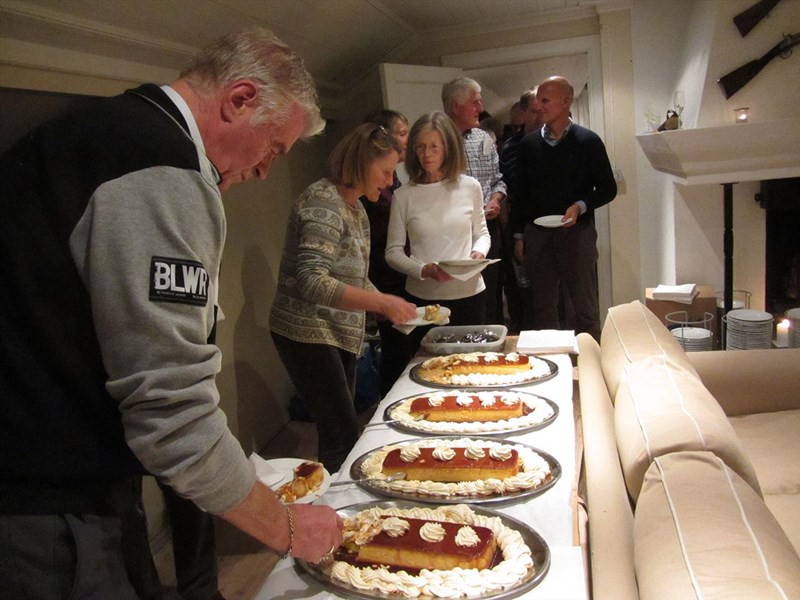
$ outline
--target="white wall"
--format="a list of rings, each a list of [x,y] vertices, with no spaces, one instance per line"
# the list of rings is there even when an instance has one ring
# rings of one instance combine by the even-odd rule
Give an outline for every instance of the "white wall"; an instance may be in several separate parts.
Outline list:
[[[615,170],[624,177],[618,183],[618,196],[608,205],[609,237],[611,260],[611,306],[644,297],[644,289],[641,284],[640,227],[640,208],[634,137],[636,132],[634,114],[635,89],[632,64],[633,60],[632,27],[628,10],[613,10],[600,13],[603,82],[604,140],[611,163]],[[602,224],[598,218],[598,229]]]
[[[660,0],[641,0],[634,4],[631,15],[634,87],[636,91],[634,105],[636,130],[638,134],[648,131],[646,116],[650,113],[663,120],[667,109],[671,108],[671,98],[679,78],[679,69],[684,37],[675,33],[687,31],[691,18],[692,0],[666,3]],[[652,287],[660,283],[675,283],[675,252],[673,185],[670,177],[653,170],[638,144],[636,148],[637,182],[639,203],[640,233],[641,279],[643,287]]]
[[[248,453],[262,448],[275,435],[288,419],[286,403],[294,391],[274,348],[269,331],[269,314],[277,283],[286,223],[292,204],[304,187],[319,177],[324,170],[324,149],[327,140],[321,139],[310,142],[298,142],[286,158],[275,161],[267,180],[263,182],[249,182],[233,188],[223,196],[228,224],[228,234],[222,263],[220,302],[225,318],[218,326],[218,344],[223,350],[223,367],[218,379],[222,406],[228,416],[230,426]]]
[[[795,57],[774,60],[752,81],[728,101],[716,81],[719,77],[764,54],[781,39],[781,32],[800,32],[800,0],[783,0],[746,38],[742,38],[732,22],[733,16],[752,5],[752,0],[637,0],[631,12],[634,52],[635,108],[638,133],[647,131],[646,112],[654,112],[663,118],[675,90],[684,89],[686,96],[686,108],[683,115],[684,127],[734,126],[733,107],[744,105],[751,107],[751,120],[785,119],[800,114],[800,61]],[[670,177],[654,171],[638,146],[636,152],[641,237],[642,280],[646,288],[662,283],[696,282],[722,289],[724,273],[722,188],[718,185],[676,186]],[[753,307],[763,307],[764,290],[765,214],[753,200],[759,183],[742,183],[734,186],[734,288],[752,291]]]

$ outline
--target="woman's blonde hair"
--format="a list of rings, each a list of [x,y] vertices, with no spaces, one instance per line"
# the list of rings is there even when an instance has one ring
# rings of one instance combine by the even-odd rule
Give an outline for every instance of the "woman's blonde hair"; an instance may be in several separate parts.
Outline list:
[[[398,152],[393,136],[385,127],[372,123],[363,123],[349,133],[336,145],[329,158],[330,179],[333,183],[351,188],[355,187],[366,179],[368,167],[371,163],[393,151]]]
[[[417,156],[415,147],[421,134],[427,130],[439,131],[443,145],[443,162],[441,168],[441,173],[446,181],[454,180],[467,169],[467,163],[463,139],[450,117],[440,111],[434,111],[421,116],[414,124],[410,130],[405,161],[406,170],[411,181],[418,183],[424,183],[425,172]]]

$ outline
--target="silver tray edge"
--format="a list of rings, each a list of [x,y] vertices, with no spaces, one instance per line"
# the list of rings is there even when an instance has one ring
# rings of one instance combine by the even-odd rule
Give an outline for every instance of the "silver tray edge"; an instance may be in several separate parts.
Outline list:
[[[525,387],[542,383],[551,380],[558,374],[559,368],[556,363],[546,358],[539,356],[534,356],[550,365],[551,373],[543,377],[527,382],[517,382],[509,384],[501,384],[478,386],[467,386],[452,384],[445,384],[427,381],[418,375],[424,361],[416,364],[409,370],[409,378],[415,383],[421,385],[439,389],[458,389],[481,390],[503,389],[517,387]]]
[[[365,460],[373,453],[384,446],[367,451],[356,459],[350,466],[349,476],[355,483],[365,491],[384,497],[405,501],[426,504],[485,504],[503,504],[536,497],[543,494],[556,485],[562,474],[562,469],[558,460],[549,453],[527,444],[516,442],[507,442],[508,445],[517,445],[522,446],[536,453],[546,461],[550,467],[553,476],[551,480],[539,487],[503,495],[495,496],[460,496],[449,498],[434,496],[413,495],[382,489],[361,481],[363,477],[360,470]],[[401,446],[422,441],[462,439],[466,437],[477,442],[484,441],[498,443],[499,440],[480,437],[474,437],[462,435],[443,436],[416,438],[388,444],[394,446]]]
[[[404,433],[409,433],[415,435],[439,436],[444,435],[479,435],[482,437],[515,434],[541,430],[550,425],[555,421],[559,414],[560,410],[558,406],[555,402],[544,396],[519,389],[517,393],[523,393],[543,400],[549,404],[553,410],[553,416],[546,420],[526,427],[504,429],[491,432],[466,432],[459,434],[452,432],[447,433],[431,432],[420,430],[399,422],[391,422],[386,425]],[[391,412],[395,408],[401,403],[410,399],[418,397],[423,394],[418,393],[407,396],[393,402],[384,409],[383,421],[392,421]],[[478,391],[473,389],[453,388],[453,392],[463,391],[469,393]],[[507,391],[517,391],[509,388]]]

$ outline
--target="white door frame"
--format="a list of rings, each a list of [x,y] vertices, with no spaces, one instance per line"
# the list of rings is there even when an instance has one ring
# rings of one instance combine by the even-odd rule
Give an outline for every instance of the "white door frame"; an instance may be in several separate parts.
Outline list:
[[[513,64],[546,58],[583,53],[587,54],[590,128],[605,140],[601,46],[600,35],[595,35],[536,43],[442,56],[442,66],[461,68],[466,71],[474,69]],[[598,234],[598,289],[601,315],[605,314],[612,303],[612,278],[609,215],[608,205],[595,211],[595,223]]]

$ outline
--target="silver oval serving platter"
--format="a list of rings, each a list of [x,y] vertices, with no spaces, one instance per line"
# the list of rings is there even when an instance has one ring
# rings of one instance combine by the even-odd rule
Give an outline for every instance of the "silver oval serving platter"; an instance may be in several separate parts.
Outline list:
[[[382,420],[389,426],[399,431],[416,435],[471,435],[490,436],[516,434],[543,429],[553,423],[559,414],[559,407],[555,402],[543,396],[520,390],[471,390],[458,388],[446,393],[456,395],[460,393],[471,394],[486,392],[498,393],[507,392],[518,394],[523,404],[530,412],[526,412],[523,416],[501,421],[491,422],[468,421],[456,423],[452,422],[434,422],[423,419],[414,420],[406,417],[405,410],[398,410],[418,397],[430,395],[430,393],[419,393],[397,400],[385,408]],[[533,422],[529,416],[535,412],[536,405],[544,402],[552,411],[551,415],[537,422]]]
[[[495,504],[515,502],[541,495],[554,486],[560,478],[562,471],[561,466],[555,457],[539,449],[524,444],[507,442],[495,439],[463,436],[447,436],[445,437],[435,437],[417,438],[391,444],[377,448],[363,454],[350,465],[350,478],[364,490],[371,493],[391,498],[425,503],[442,504],[457,504],[461,503],[478,504]],[[401,448],[408,445],[420,443],[431,446],[439,443],[452,444],[457,441],[466,439],[471,442],[484,443],[490,446],[503,444],[524,452],[533,452],[546,462],[552,475],[551,479],[534,488],[498,493],[478,494],[460,493],[456,495],[448,495],[443,491],[417,492],[407,491],[415,485],[413,481],[405,480],[393,482],[387,485],[368,477],[363,470],[364,463],[374,456],[387,448]]]
[[[504,600],[517,597],[539,585],[547,574],[551,563],[551,557],[549,548],[543,537],[527,524],[506,515],[481,507],[470,507],[472,511],[480,515],[499,518],[504,526],[517,531],[530,550],[533,565],[517,584],[504,589],[487,593],[465,596],[469,600]],[[361,590],[329,576],[322,565],[312,564],[299,559],[295,559],[302,569],[327,589],[345,598],[357,598],[366,600],[395,599],[402,596],[385,594],[377,591],[369,591]],[[412,508],[419,505],[411,502],[395,501],[373,501],[348,506],[337,510],[340,516],[347,517],[375,507]],[[422,600],[429,600],[433,596],[417,596]]]
[[[546,363],[549,368],[549,373],[543,376],[532,379],[528,381],[517,381],[505,383],[473,385],[465,385],[462,383],[443,383],[430,380],[424,377],[425,371],[423,367],[424,362],[414,365],[409,372],[409,376],[412,381],[418,384],[429,387],[448,389],[490,389],[520,387],[538,384],[551,380],[558,374],[559,367],[556,363],[546,358],[536,356],[536,358]]]

